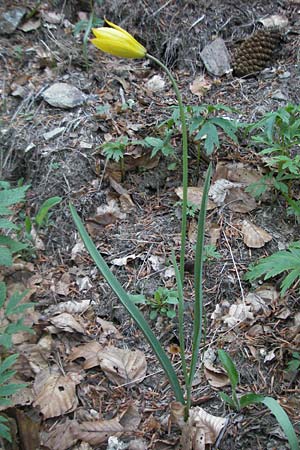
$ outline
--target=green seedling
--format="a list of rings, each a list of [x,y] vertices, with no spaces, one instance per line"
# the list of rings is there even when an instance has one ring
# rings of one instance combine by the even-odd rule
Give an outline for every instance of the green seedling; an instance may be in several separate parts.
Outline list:
[[[102,19],[96,17],[94,11],[94,1],[90,0],[91,12],[90,16],[88,20],[80,20],[75,26],[73,32],[75,36],[77,36],[81,33],[84,32],[83,37],[83,52],[85,63],[86,68],[88,69],[89,67],[88,52],[87,45],[88,47],[89,38],[91,31],[92,28],[96,28],[102,26],[104,22]]]
[[[53,207],[57,205],[62,201],[62,197],[51,197],[43,202],[43,203],[39,209],[38,212],[34,218],[32,219],[28,216],[26,216],[25,221],[25,230],[29,235],[32,229],[32,222],[34,222],[37,227],[40,228],[44,226],[48,226],[50,217],[50,213],[49,212]]]
[[[16,204],[24,201],[26,192],[30,186],[23,186],[16,188],[10,188],[10,183],[1,180],[0,185],[0,266],[11,266],[13,263],[13,256],[21,251],[26,249],[28,246],[22,242],[12,238],[9,234],[14,233],[18,233],[21,228],[6,217],[12,214],[11,207]]]
[[[204,248],[204,261],[210,262],[215,259],[220,259],[222,256],[217,250],[215,245],[205,245]]]
[[[33,303],[22,303],[23,300],[27,293],[26,291],[21,293],[14,292],[9,299],[6,300],[7,294],[6,284],[4,282],[0,282],[0,362],[0,408],[11,405],[11,396],[27,385],[25,384],[8,382],[17,373],[10,368],[18,360],[18,354],[14,354],[7,356],[7,352],[12,346],[12,336],[17,333],[22,331],[33,333],[32,329],[24,325],[24,312],[29,308],[33,307]],[[9,427],[5,424],[9,421],[4,416],[0,416],[0,437],[12,442]]]
[[[224,135],[232,141],[238,144],[237,132],[243,125],[233,119],[218,116],[219,112],[232,114],[238,111],[223,104],[213,105],[204,105],[199,106],[189,106],[185,107],[185,113],[187,120],[187,126],[190,136],[197,145],[198,159],[200,158],[201,147],[202,145],[207,156],[211,155],[214,151],[220,147],[220,134]],[[173,113],[170,119],[165,120],[160,126],[165,126],[170,130],[176,131],[178,128],[180,120],[179,112],[178,108],[173,108]]]
[[[250,133],[252,142],[260,148],[259,154],[262,156],[263,161],[268,169],[268,173],[260,181],[249,186],[247,190],[257,197],[261,196],[265,192],[270,185],[284,197],[289,206],[288,212],[300,217],[300,201],[293,199],[293,189],[300,184],[300,156],[298,151],[300,143],[300,105],[289,105],[267,114],[259,121],[245,128]]]
[[[288,372],[297,372],[300,368],[300,353],[298,352],[293,352],[292,355],[292,359],[288,362],[286,370]]]
[[[240,411],[241,409],[254,404],[263,404],[268,407],[271,412],[275,417],[277,421],[283,430],[288,440],[292,450],[299,450],[299,442],[293,427],[285,411],[275,399],[271,397],[266,397],[262,395],[253,393],[245,394],[239,397],[236,390],[239,383],[239,375],[235,365],[228,353],[221,349],[218,349],[218,356],[230,380],[232,391],[231,397],[222,391],[219,395],[226,405],[227,404],[235,410]]]
[[[153,298],[147,299],[144,295],[131,296],[131,297],[135,304],[143,304],[149,306],[151,309],[150,316],[149,316],[151,320],[155,320],[158,315],[165,316],[171,319],[176,316],[176,312],[174,308],[178,303],[178,292],[173,290],[168,289],[163,287],[159,287],[155,292]]]
[[[262,277],[266,280],[279,275],[284,275],[280,285],[281,289],[281,295],[283,296],[289,288],[291,288],[294,283],[297,282],[300,276],[300,241],[295,241],[289,245],[287,249],[276,252],[269,256],[261,259],[258,263],[252,266],[245,275],[245,280],[252,281]]]

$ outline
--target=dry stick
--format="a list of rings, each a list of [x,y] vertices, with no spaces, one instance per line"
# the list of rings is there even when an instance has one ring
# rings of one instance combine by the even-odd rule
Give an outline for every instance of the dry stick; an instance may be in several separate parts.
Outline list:
[[[243,288],[241,282],[241,281],[237,267],[235,261],[233,253],[230,245],[226,235],[224,231],[223,230],[223,234],[232,259],[235,270],[239,285],[241,293],[242,300],[245,306],[245,300]]]

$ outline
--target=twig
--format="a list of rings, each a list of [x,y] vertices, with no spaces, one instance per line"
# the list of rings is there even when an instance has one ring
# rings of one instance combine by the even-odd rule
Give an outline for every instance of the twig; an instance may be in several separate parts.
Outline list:
[[[224,231],[223,230],[223,234],[231,256],[235,270],[239,285],[241,293],[242,300],[245,306],[245,300],[244,293],[241,281],[237,267],[235,261],[233,253],[230,245],[226,235]]]
[[[196,20],[190,27],[188,30],[189,31],[198,24],[205,18],[205,14],[204,14]]]
[[[165,4],[161,6],[158,10],[153,13],[152,16],[154,16],[158,14],[158,13],[172,2],[172,0],[168,0]]]

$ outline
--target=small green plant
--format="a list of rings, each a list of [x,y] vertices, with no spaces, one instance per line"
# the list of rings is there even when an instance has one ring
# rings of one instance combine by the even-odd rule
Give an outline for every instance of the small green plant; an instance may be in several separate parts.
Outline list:
[[[199,142],[203,143],[203,147],[207,156],[211,155],[214,151],[220,147],[220,140],[219,136],[221,132],[228,138],[236,143],[238,142],[237,133],[242,124],[233,119],[218,116],[219,112],[232,114],[237,112],[236,110],[225,105],[220,104],[214,105],[206,105],[204,104],[200,106],[185,106],[185,113],[187,121],[187,126],[190,136],[197,145],[198,153],[200,153],[201,146]],[[165,126],[170,130],[176,131],[180,125],[180,114],[178,108],[173,108],[172,117],[160,124],[160,126]]]
[[[14,292],[8,300],[7,295],[6,285],[2,280],[0,283],[0,406],[10,406],[10,396],[26,385],[17,383],[9,382],[16,372],[11,368],[18,358],[17,354],[10,355],[8,352],[12,346],[12,335],[21,331],[26,331],[33,332],[30,328],[24,325],[23,313],[34,304],[30,303],[21,303],[27,293]],[[24,201],[26,191],[29,186],[23,186],[16,188],[11,188],[9,182],[1,181],[0,184],[0,266],[12,266],[14,256],[29,246],[8,235],[10,233],[18,233],[20,228],[5,217],[12,214],[12,206]],[[9,428],[7,425],[8,420],[2,415],[0,418],[0,437],[12,442]]]
[[[150,316],[149,316],[151,320],[155,320],[158,315],[166,316],[171,319],[176,316],[176,312],[174,308],[178,303],[178,291],[170,290],[164,287],[159,287],[154,293],[153,298],[148,299],[144,296],[131,296],[135,304],[143,304],[149,306],[151,309]]]
[[[275,399],[271,397],[266,397],[262,395],[253,393],[245,394],[239,397],[236,390],[239,383],[239,375],[235,365],[228,353],[221,349],[218,349],[218,356],[230,380],[232,391],[232,395],[231,397],[227,394],[223,392],[218,393],[223,401],[235,410],[239,411],[244,408],[253,404],[263,404],[268,407],[284,431],[292,450],[299,450],[299,442],[293,427],[285,411]]]
[[[300,155],[298,151],[300,143],[300,105],[292,105],[290,104],[273,112],[268,113],[259,121],[251,125],[246,127],[246,131],[250,133],[252,143],[256,144],[261,149],[259,152],[263,159],[264,164],[268,167],[268,172],[260,181],[249,186],[247,190],[257,197],[260,197],[270,185],[283,196],[287,202],[289,206],[288,212],[300,216],[300,201],[293,198],[293,192],[295,185],[299,187],[300,183]]]
[[[90,20],[81,20],[75,24],[74,31],[73,29],[74,36],[78,36],[80,33],[84,32],[83,39],[83,53],[85,61],[86,68],[90,67],[89,66],[87,46],[89,40],[89,36],[92,28],[96,28],[102,26],[104,22],[102,19],[96,17],[94,11],[94,6],[95,2],[94,0],[90,0],[90,4],[91,12],[89,19]],[[97,3],[101,4],[103,0],[95,0],[98,2]]]
[[[295,241],[289,245],[287,249],[276,252],[269,256],[261,259],[257,264],[252,266],[245,275],[245,279],[251,282],[262,277],[266,280],[279,275],[284,275],[284,276],[281,282],[281,295],[283,296],[286,292],[300,277],[300,241]]]
[[[194,218],[199,212],[200,206],[190,201],[187,201],[187,212],[186,210],[187,217]],[[182,201],[180,200],[175,203],[174,206],[177,207],[177,206],[182,207]]]
[[[25,331],[33,333],[32,329],[24,325],[24,321],[23,314],[27,309],[32,307],[34,303],[21,303],[27,293],[25,290],[23,293],[14,292],[10,298],[6,302],[6,286],[4,282],[0,282],[0,308],[1,312],[0,327],[0,407],[5,406],[9,406],[11,403],[11,396],[19,390],[26,386],[26,384],[18,383],[11,383],[10,380],[16,372],[10,368],[18,360],[18,354],[7,354],[7,352],[12,346],[12,336],[21,331]],[[0,437],[4,438],[11,442],[11,438],[8,426],[6,425],[7,419],[0,415]],[[17,315],[18,319],[15,318]]]
[[[172,146],[170,142],[173,134],[171,130],[167,130],[164,135],[163,139],[155,137],[151,137],[149,136],[141,140],[136,141],[132,142],[135,144],[139,144],[146,148],[152,148],[151,156],[150,157],[152,158],[156,156],[159,152],[163,155],[168,157],[170,156],[174,156],[175,154],[175,150],[173,146]]]
[[[297,372],[300,368],[300,353],[298,352],[293,352],[292,355],[292,359],[288,362],[286,370],[288,372]]]
[[[13,263],[13,256],[28,247],[27,245],[11,237],[11,233],[17,233],[21,228],[15,224],[10,220],[5,217],[12,214],[11,207],[16,204],[24,201],[26,192],[29,186],[23,186],[16,188],[11,188],[9,183],[4,181],[0,181],[0,266],[11,266]]]
[[[222,256],[217,250],[215,245],[205,245],[204,248],[204,261],[210,262],[215,259],[220,259]]]
[[[49,223],[50,215],[49,211],[55,206],[59,204],[62,200],[62,198],[60,197],[51,197],[43,202],[36,215],[33,219],[28,216],[26,216],[25,221],[25,228],[27,233],[30,234],[32,227],[33,222],[38,228],[45,226],[47,227]]]

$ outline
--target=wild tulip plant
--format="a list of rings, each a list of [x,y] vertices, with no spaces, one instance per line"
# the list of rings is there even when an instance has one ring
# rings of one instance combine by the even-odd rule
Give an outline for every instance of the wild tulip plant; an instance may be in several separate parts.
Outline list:
[[[196,369],[197,361],[202,334],[202,277],[205,218],[209,186],[211,174],[211,166],[207,171],[201,208],[199,215],[195,265],[195,294],[193,343],[191,364],[188,370],[184,351],[185,347],[184,330],[184,297],[183,293],[184,279],[184,264],[186,244],[187,214],[188,159],[188,142],[186,121],[182,99],[177,83],[168,68],[160,61],[147,53],[146,49],[131,35],[120,27],[106,20],[108,26],[92,30],[95,37],[90,42],[105,53],[124,58],[147,58],[153,61],[161,67],[170,79],[177,98],[180,114],[182,137],[182,164],[183,192],[181,230],[180,268],[177,267],[175,255],[171,255],[175,269],[179,298],[178,309],[179,335],[182,365],[186,391],[185,393],[180,384],[179,379],[166,353],[138,308],[110,270],[85,229],[74,207],[70,205],[72,216],[86,247],[100,271],[119,299],[143,333],[159,360],[169,380],[177,401],[185,405],[185,418],[188,419],[188,412],[191,405],[191,394],[192,384]]]
[[[99,270],[132,318],[141,330],[157,357],[167,377],[174,392],[177,401],[184,405],[184,419],[188,421],[191,399],[192,385],[196,370],[200,345],[202,337],[203,319],[203,294],[202,290],[204,253],[204,241],[206,210],[211,174],[211,165],[207,170],[198,222],[198,227],[194,271],[194,320],[192,350],[192,357],[188,368],[185,354],[184,319],[184,265],[186,245],[187,215],[188,160],[188,139],[185,113],[181,95],[177,83],[168,68],[158,59],[147,53],[147,51],[134,37],[117,25],[105,20],[108,26],[92,30],[95,37],[90,42],[104,52],[123,58],[148,58],[157,64],[166,74],[171,82],[177,98],[181,125],[182,139],[182,176],[183,192],[181,226],[181,237],[180,264],[178,268],[174,252],[172,252],[172,261],[175,271],[178,294],[178,318],[180,351],[185,390],[182,389],[179,379],[165,351],[142,314],[118,280],[111,271],[88,234],[74,207],[70,203],[70,208],[73,219],[84,243]],[[298,447],[292,446],[293,450]]]

